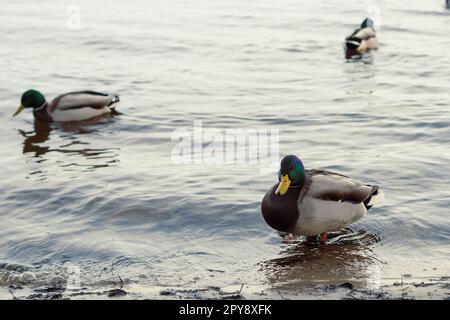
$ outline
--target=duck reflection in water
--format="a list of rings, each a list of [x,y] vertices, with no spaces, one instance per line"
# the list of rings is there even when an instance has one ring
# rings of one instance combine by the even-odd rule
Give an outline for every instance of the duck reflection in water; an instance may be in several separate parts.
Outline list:
[[[380,241],[379,237],[364,231],[354,232],[349,228],[332,234],[332,238],[327,244],[319,245],[308,240],[295,242],[290,245],[279,254],[283,257],[261,262],[262,270],[273,288],[279,290],[304,290],[318,286],[334,286],[349,283],[357,289],[374,289],[379,286],[380,272],[383,262],[377,259],[370,246]]]
[[[34,127],[34,131],[28,132],[18,129],[19,133],[25,138],[23,145],[23,154],[30,153],[34,153],[37,157],[48,152],[50,147],[43,147],[38,144],[46,142],[49,138],[51,130],[50,125],[47,123],[39,120],[35,120]]]
[[[80,139],[85,133],[93,133],[97,131],[93,125],[104,124],[109,119],[98,121],[85,121],[81,123],[66,123],[62,124],[48,123],[35,119],[34,122],[34,131],[17,130],[25,138],[23,142],[23,154],[34,154],[37,164],[51,159],[56,161],[59,167],[83,167],[85,171],[91,171],[103,167],[115,166],[118,161],[117,157],[119,148],[72,148],[77,145],[90,145],[87,138],[85,142]],[[50,141],[53,137],[56,139],[61,139],[66,142],[56,148],[45,142]],[[77,155],[82,157],[70,157],[70,162],[66,162],[68,158],[63,158],[56,156],[48,157],[50,153],[66,154],[71,156]]]

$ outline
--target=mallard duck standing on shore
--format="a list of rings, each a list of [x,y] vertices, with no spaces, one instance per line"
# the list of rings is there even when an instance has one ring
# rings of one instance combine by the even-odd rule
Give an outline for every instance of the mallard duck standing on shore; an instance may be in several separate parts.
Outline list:
[[[36,119],[46,122],[67,122],[88,120],[102,115],[115,112],[113,105],[119,101],[119,96],[92,91],[88,91],[72,92],[59,95],[50,103],[47,102],[43,94],[36,90],[32,89],[23,93],[21,100],[21,104],[13,116],[17,115],[27,108],[31,108]]]
[[[375,31],[373,22],[370,18],[366,18],[361,24],[359,28],[355,30],[352,34],[345,39],[345,51],[346,59],[350,59],[355,57],[359,57],[373,49],[378,49],[378,42]]]
[[[296,235],[315,236],[319,235],[322,242],[327,240],[327,232],[341,230],[358,220],[375,204],[381,201],[384,195],[378,186],[365,185],[346,176],[324,170],[305,170],[301,160],[296,155],[288,155],[282,159],[278,177],[279,183],[275,184],[265,195],[262,201],[261,208],[262,214],[266,222],[274,229]]]

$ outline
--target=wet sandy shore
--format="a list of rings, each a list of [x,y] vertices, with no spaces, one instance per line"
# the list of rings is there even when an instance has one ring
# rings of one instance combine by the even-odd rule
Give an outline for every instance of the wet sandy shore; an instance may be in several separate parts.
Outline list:
[[[234,300],[259,299],[263,300],[282,299],[299,300],[310,299],[314,300],[327,299],[339,300],[356,299],[378,300],[391,299],[450,300],[450,276],[433,279],[410,279],[406,281],[405,279],[383,284],[379,288],[372,290],[355,288],[350,282],[340,284],[312,286],[301,291],[269,289],[264,289],[247,285],[233,286],[222,288],[213,286],[202,288],[177,288],[143,287],[135,283],[128,283],[111,281],[111,289],[104,288],[97,290],[83,288],[79,290],[67,290],[61,286],[38,287],[34,288],[16,285],[12,285],[8,288],[0,288],[0,299],[42,300],[77,299],[153,299],[157,300],[166,299],[207,299]]]

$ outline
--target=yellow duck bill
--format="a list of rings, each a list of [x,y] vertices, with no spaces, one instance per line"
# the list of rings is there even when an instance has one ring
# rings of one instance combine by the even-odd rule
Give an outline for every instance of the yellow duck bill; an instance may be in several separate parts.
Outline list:
[[[276,194],[283,195],[287,192],[290,186],[291,182],[288,176],[289,175],[282,175],[281,177],[281,181],[278,186],[278,187],[275,192]]]
[[[24,110],[24,106],[22,105],[20,105],[17,110],[13,115],[13,117],[17,115],[23,111]]]

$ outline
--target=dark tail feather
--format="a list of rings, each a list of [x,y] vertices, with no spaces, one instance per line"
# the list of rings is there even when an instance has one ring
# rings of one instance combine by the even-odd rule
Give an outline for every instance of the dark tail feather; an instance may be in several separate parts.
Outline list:
[[[115,103],[119,102],[120,100],[119,96],[118,95],[114,95],[116,96],[113,96],[111,100],[107,106],[110,106],[114,104]]]
[[[372,22],[374,21],[369,18],[367,18],[362,22],[361,27],[361,28],[365,28],[369,27],[373,28],[374,23]]]
[[[124,113],[122,113],[118,111],[117,111],[115,107],[111,107],[113,108],[110,108],[111,115],[118,116],[118,115],[122,115]]]
[[[365,200],[363,202],[367,210],[368,210],[374,205],[371,203],[372,197],[373,197],[377,196],[379,191],[378,192],[379,188],[378,186],[372,186],[372,192],[370,196]]]

